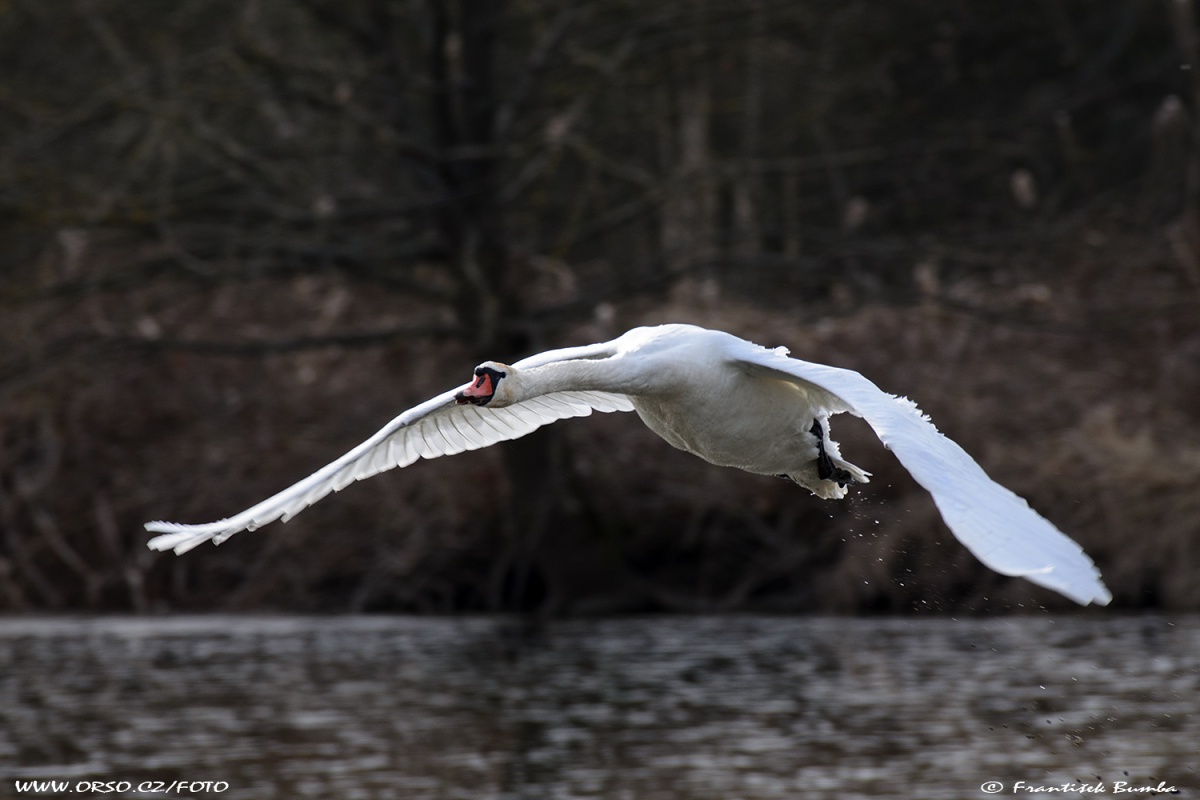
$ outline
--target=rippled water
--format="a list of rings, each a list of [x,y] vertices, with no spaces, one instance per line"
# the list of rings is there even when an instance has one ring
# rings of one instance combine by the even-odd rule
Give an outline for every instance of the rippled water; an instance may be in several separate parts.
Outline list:
[[[0,619],[0,798],[19,797],[16,780],[225,781],[224,793],[106,794],[110,796],[351,798],[803,798],[975,798],[986,780],[1036,786],[1102,781],[1108,796],[1118,786],[1175,785],[1184,796],[1200,796],[1200,618],[1124,617],[1102,613],[1085,617],[862,619],[787,617],[666,617],[533,623],[511,618],[324,617],[42,618]]]

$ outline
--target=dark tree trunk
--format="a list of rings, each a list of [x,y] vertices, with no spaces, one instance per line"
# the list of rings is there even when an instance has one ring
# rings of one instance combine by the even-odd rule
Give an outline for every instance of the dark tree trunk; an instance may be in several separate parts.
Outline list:
[[[436,145],[440,158],[439,171],[446,199],[439,219],[458,279],[457,310],[460,322],[472,338],[478,359],[516,359],[544,346],[524,323],[527,307],[520,266],[509,247],[500,192],[499,164],[500,152],[496,123],[495,44],[505,5],[498,0],[435,0],[431,6],[430,72],[435,84],[433,95]],[[540,608],[545,600],[546,571],[554,568],[539,558],[540,543],[548,530],[569,526],[564,495],[569,486],[553,465],[569,461],[558,436],[551,428],[505,445],[505,461],[511,490],[502,528],[507,541],[492,571],[489,604],[494,608]]]

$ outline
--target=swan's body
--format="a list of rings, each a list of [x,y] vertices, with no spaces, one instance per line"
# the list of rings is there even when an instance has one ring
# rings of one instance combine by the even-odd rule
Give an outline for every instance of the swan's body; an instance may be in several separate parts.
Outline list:
[[[823,498],[842,498],[850,482],[868,482],[868,473],[843,460],[829,435],[828,416],[845,411],[862,417],[921,485],[931,492],[950,530],[986,565],[1002,574],[1022,576],[1083,604],[1107,604],[1111,598],[1095,567],[1079,546],[1030,508],[1024,500],[992,481],[963,449],[940,433],[911,402],[885,393],[857,372],[791,359],[783,349],[768,350],[726,333],[683,324],[634,329],[610,342],[546,352],[509,365],[489,361],[477,368],[472,382],[442,394],[400,415],[363,444],[304,480],[230,519],[199,525],[151,522],[145,528],[162,533],[148,543],[151,548],[183,553],[208,539],[220,543],[235,533],[291,516],[328,494],[357,480],[418,460],[475,449],[522,436],[551,421],[598,411],[635,411],[646,425],[670,444],[715,464],[761,474],[786,476]]]

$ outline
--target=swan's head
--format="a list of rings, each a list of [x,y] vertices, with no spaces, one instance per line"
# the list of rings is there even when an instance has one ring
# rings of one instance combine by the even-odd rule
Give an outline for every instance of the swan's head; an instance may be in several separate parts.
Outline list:
[[[511,403],[510,392],[511,388],[509,378],[513,371],[511,366],[499,362],[489,361],[481,364],[475,368],[473,380],[456,394],[456,401],[459,405],[468,404],[482,406],[491,404],[497,408]]]

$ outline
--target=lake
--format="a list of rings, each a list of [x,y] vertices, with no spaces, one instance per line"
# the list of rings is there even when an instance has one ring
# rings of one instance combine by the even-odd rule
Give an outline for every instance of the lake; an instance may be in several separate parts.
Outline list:
[[[569,799],[970,798],[993,796],[1146,797],[1152,788],[1200,797],[1200,618],[1101,613],[995,618],[845,618],[782,616],[639,617],[535,622],[519,618],[220,616],[123,618],[15,617],[0,619],[0,798],[94,794],[110,797],[359,798]]]

